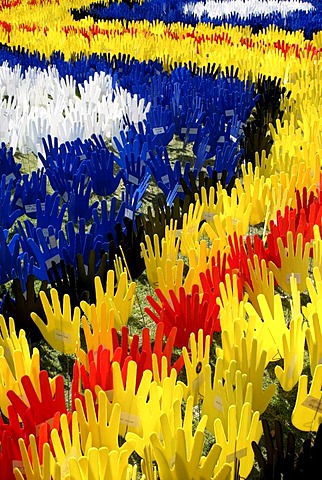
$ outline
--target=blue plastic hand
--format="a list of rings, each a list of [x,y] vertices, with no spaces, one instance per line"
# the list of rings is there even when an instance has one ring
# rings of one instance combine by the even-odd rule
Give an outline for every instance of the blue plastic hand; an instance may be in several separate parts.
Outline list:
[[[58,235],[60,256],[64,259],[65,263],[77,267],[77,255],[80,254],[84,257],[84,262],[88,265],[89,254],[91,250],[95,250],[96,258],[99,258],[102,250],[107,250],[108,246],[107,239],[104,244],[102,235],[97,235],[96,230],[96,225],[94,222],[88,232],[87,230],[85,220],[81,219],[79,223],[79,227],[76,232],[73,222],[68,222],[65,227],[65,233],[61,229]]]
[[[21,175],[20,171],[21,163],[16,163],[14,157],[12,148],[7,149],[6,144],[2,141],[0,151],[0,177],[5,174],[6,178],[6,182],[7,184],[11,178],[14,185],[20,179]]]
[[[20,281],[23,294],[27,291],[27,283],[28,275],[34,275],[34,257],[29,256],[28,252],[24,252],[23,254],[17,257],[16,263],[16,267],[12,269],[11,274],[12,279],[18,278]]]
[[[107,200],[103,199],[98,207],[93,210],[93,220],[96,227],[96,234],[102,236],[105,240],[110,232],[114,234],[116,223],[123,223],[123,219],[125,215],[125,204],[122,202],[117,212],[116,210],[117,206],[117,201],[116,197],[112,197],[108,208]]]
[[[11,228],[17,218],[23,214],[22,210],[17,206],[14,199],[12,195],[13,183],[13,178],[10,179],[7,185],[6,181],[7,177],[4,173],[1,178],[0,187],[0,226],[6,229]]]
[[[47,269],[51,268],[53,262],[58,265],[60,261],[60,255],[54,228],[52,226],[48,226],[48,237],[45,237],[41,228],[36,229],[37,238],[37,242],[32,238],[29,237],[27,241],[33,253],[33,256],[35,260],[34,269],[34,274],[38,279],[43,280],[48,280]]]
[[[14,235],[10,242],[8,240],[8,231],[3,229],[0,225],[0,249],[1,253],[0,272],[0,284],[3,284],[11,280],[11,273],[13,268],[15,268],[20,248],[20,238],[18,234]]]
[[[179,138],[183,141],[185,145],[196,140],[198,132],[202,125],[203,120],[205,116],[205,112],[201,108],[197,107],[193,109],[189,107],[186,112],[181,113],[180,118],[180,123]]]
[[[163,107],[159,105],[155,107],[151,107],[147,115],[147,126],[148,124],[152,134],[152,144],[160,146],[165,146],[169,144],[173,137],[175,129],[175,125],[172,117],[172,113],[168,106]]]
[[[76,224],[79,219],[84,218],[87,222],[92,216],[92,211],[98,206],[98,201],[94,202],[93,204],[89,204],[92,190],[92,181],[86,182],[86,178],[84,174],[79,175],[74,175],[73,182],[68,189],[68,200],[67,204],[68,212],[68,219]]]
[[[94,192],[98,195],[105,196],[113,194],[118,187],[122,176],[121,171],[118,171],[114,177],[114,162],[116,162],[114,153],[110,151],[105,147],[92,152],[89,160],[86,161],[87,170],[92,181],[92,187]]]
[[[37,198],[43,205],[46,197],[46,189],[47,177],[45,173],[44,169],[39,169],[31,173],[31,177],[28,175],[23,175],[22,179],[18,182],[16,186],[15,197],[15,201],[18,207],[23,209],[24,213],[30,218],[35,219],[36,217],[36,202]]]
[[[65,212],[67,208],[67,204],[63,204],[60,208],[60,196],[57,191],[51,195],[47,195],[44,205],[43,203],[42,205],[38,199],[36,203],[37,217],[37,222],[36,226],[42,229],[44,236],[48,238],[48,226],[51,225],[54,229],[56,236],[58,235],[58,231],[61,229],[64,216]]]
[[[231,144],[231,142],[227,142],[223,147],[224,148],[217,147],[216,152],[216,158],[214,167],[209,166],[208,164],[207,169],[208,175],[211,177],[214,169],[218,172],[223,172],[225,169],[227,172],[227,176],[226,181],[229,182],[231,178],[235,175],[238,168],[240,158],[241,159],[243,152],[238,146],[238,144]]]

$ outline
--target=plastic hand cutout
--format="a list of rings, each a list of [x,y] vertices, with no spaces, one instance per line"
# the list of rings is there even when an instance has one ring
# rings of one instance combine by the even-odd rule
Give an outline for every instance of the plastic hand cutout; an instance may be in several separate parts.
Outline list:
[[[236,360],[237,368],[243,374],[247,374],[248,379],[253,385],[254,392],[256,392],[256,396],[254,397],[252,406],[253,410],[262,413],[265,411],[271,399],[275,392],[276,388],[274,384],[268,385],[270,386],[263,391],[263,380],[264,372],[267,362],[267,352],[261,348],[260,343],[256,338],[252,338],[251,336],[240,338],[238,345],[236,344],[232,347],[227,345],[223,334],[223,354],[225,357],[225,348],[233,348],[233,352],[232,359]]]
[[[201,204],[203,207],[203,219],[213,227],[214,227],[213,221],[214,215],[221,215],[223,206],[222,201],[223,198],[222,195],[218,195],[218,191],[213,185],[207,191],[205,187],[201,188],[200,196],[197,194],[195,194],[195,200],[199,199]]]
[[[240,418],[237,417],[237,405],[231,405],[228,410],[228,432],[227,434],[222,423],[219,418],[215,419],[214,426],[215,438],[222,449],[216,469],[222,467],[224,463],[231,464],[233,471],[237,458],[239,461],[239,475],[243,478],[247,478],[253,467],[254,459],[253,451],[251,446],[253,441],[258,442],[262,434],[262,429],[258,411],[253,411],[250,403],[244,403],[241,410]]]
[[[206,293],[201,297],[198,285],[193,285],[191,294],[186,294],[184,288],[180,286],[178,296],[172,291],[169,292],[169,298],[166,298],[159,289],[155,289],[159,302],[147,295],[147,299],[155,311],[154,313],[149,307],[144,308],[146,312],[156,324],[163,322],[165,326],[164,333],[168,337],[173,326],[177,327],[177,332],[175,345],[180,348],[184,346],[188,347],[190,335],[193,331],[196,335],[200,329],[203,329],[205,335],[209,335],[211,339],[216,327],[219,308],[216,302]]]
[[[224,371],[224,366],[223,359],[219,357],[216,363],[214,375],[213,375],[209,364],[205,366],[204,372],[205,378],[205,393],[202,406],[202,415],[207,415],[207,429],[214,435],[214,422],[216,418],[220,419],[226,435],[228,435],[228,412],[231,405],[235,405],[236,409],[237,421],[240,421],[242,409],[243,405],[247,402],[252,405],[254,393],[252,384],[248,381],[247,374],[242,374],[237,368],[236,360],[231,361],[228,369]]]
[[[102,302],[97,308],[93,303],[90,307],[86,302],[82,302],[82,308],[86,316],[82,316],[82,324],[84,332],[87,351],[97,351],[99,346],[101,345],[113,351],[112,336],[112,329],[114,326],[114,320],[115,310],[109,307],[108,302]],[[84,351],[81,350],[76,353],[83,364],[84,364],[84,355],[86,355]]]
[[[317,310],[319,312],[314,312],[309,318],[309,328],[306,329],[305,334],[308,347],[310,361],[310,365],[311,375],[314,376],[315,369],[318,365],[322,363],[322,339],[321,316],[321,310]],[[322,301],[320,300],[317,305],[321,309],[322,307]]]
[[[53,379],[49,379],[47,371],[43,370],[39,372],[38,378],[26,375],[21,378],[21,384],[23,388],[23,394],[19,395],[13,391],[9,391],[7,395],[11,403],[23,421],[26,435],[32,434],[38,436],[39,434],[39,428],[42,423],[46,423],[52,425],[55,414],[60,414],[67,413],[64,388],[64,381],[63,377],[59,375]]]
[[[71,428],[66,414],[61,415],[60,420],[60,435],[57,429],[53,429],[51,432],[51,442],[55,460],[60,467],[61,473],[61,478],[65,478],[69,471],[69,465],[70,459],[79,459],[81,456],[86,455],[91,445],[91,438],[89,438],[83,450],[81,446],[80,431],[79,423],[77,413],[73,411],[71,422]]]
[[[196,406],[200,398],[203,399],[205,395],[205,366],[209,363],[210,343],[210,337],[208,334],[204,339],[204,333],[201,328],[198,332],[197,341],[194,333],[191,332],[188,349],[184,346],[182,351],[183,355],[186,373],[186,384],[179,382],[183,389],[185,401],[191,395]]]
[[[309,320],[311,315],[314,313],[319,313],[318,306],[322,298],[322,278],[320,269],[317,267],[313,267],[313,279],[307,276],[306,282],[308,293],[311,301],[307,305],[302,307],[303,313],[305,317]]]
[[[6,394],[11,390],[19,396],[24,396],[25,394],[23,388],[22,379],[25,375],[29,376],[33,384],[39,390],[39,381],[40,363],[39,352],[35,347],[32,352],[30,352],[28,342],[22,329],[21,331],[20,329],[19,340],[14,332],[11,332],[10,336],[7,340],[11,356],[7,352],[5,357],[3,349],[0,354],[0,407],[4,415],[8,417],[8,408],[10,401]],[[8,360],[7,362],[6,356],[8,356]]]
[[[317,431],[318,428],[322,421],[322,410],[321,406],[322,402],[322,365],[317,365],[314,372],[312,382],[308,393],[308,378],[305,374],[300,376],[299,381],[296,402],[292,415],[292,424],[298,429],[304,431]]]
[[[136,282],[128,282],[128,277],[126,272],[122,272],[116,287],[115,280],[115,273],[113,270],[109,270],[107,276],[106,284],[104,287],[101,280],[99,277],[95,277],[95,283],[96,305],[99,308],[102,303],[107,302],[108,309],[115,309],[114,325],[119,331],[123,325],[126,325],[131,314],[135,297]],[[88,309],[88,304],[82,300],[81,305],[83,309]]]
[[[213,478],[217,480],[228,479],[230,476],[231,468],[223,462],[220,468],[217,469],[217,475],[213,476],[214,469],[220,461],[221,450],[221,446],[217,443],[212,446],[206,458],[202,454],[205,433],[204,433],[207,417],[203,416],[197,426],[194,435],[192,431],[193,407],[193,400],[190,396],[187,401],[184,420],[182,422],[179,402],[176,400],[173,406],[175,419],[173,424],[166,413],[162,413],[160,418],[161,426],[161,435],[154,432],[150,437],[153,447],[159,473],[161,480],[171,479],[176,480],[182,479],[199,480],[206,478]]]
[[[102,283],[105,283],[107,278],[108,265],[107,260],[107,255],[105,252],[101,257],[97,265],[97,256],[94,250],[90,250],[87,260],[82,254],[77,254],[77,289],[79,294],[79,298],[83,296],[84,292],[88,292],[89,301],[92,303],[96,303],[95,282],[95,277],[99,277]]]
[[[175,266],[169,258],[165,262],[164,268],[157,267],[157,279],[158,287],[165,296],[168,297],[170,290],[174,291],[177,296],[180,289],[178,288],[183,287],[187,293],[191,292],[194,281],[194,273],[192,269],[189,270],[185,278],[184,277],[184,270],[185,264],[182,258],[178,260]]]
[[[247,263],[249,271],[250,278],[250,282],[245,282],[246,293],[247,291],[250,301],[258,313],[260,315],[260,309],[257,298],[258,298],[258,295],[263,294],[266,299],[272,314],[274,313],[274,305],[275,283],[274,276],[273,272],[268,270],[266,262],[263,258],[260,263],[258,256],[254,254],[253,262],[249,259],[247,259]]]
[[[188,212],[183,214],[183,219],[182,230],[181,234],[182,238],[180,249],[183,255],[187,255],[189,248],[188,250],[187,245],[191,244],[192,248],[199,239],[200,235],[200,228],[203,217],[204,206],[198,201],[194,204],[190,204]]]
[[[10,317],[14,318],[17,329],[24,329],[26,335],[32,342],[36,342],[40,340],[42,336],[38,328],[32,320],[31,313],[33,312],[42,317],[44,316],[44,312],[40,297],[35,291],[35,282],[36,278],[28,274],[26,286],[26,292],[24,293],[19,279],[14,279],[12,285],[12,289],[14,297],[14,301],[9,295],[5,296],[3,307],[3,311],[6,317]],[[47,292],[47,281],[43,281],[40,287],[40,291]]]
[[[116,162],[114,153],[108,151],[107,147],[99,149],[92,152],[89,160],[86,161],[86,165],[92,182],[92,187],[96,195],[105,196],[113,194],[118,187],[122,176],[121,170],[114,175],[114,167]]]
[[[110,451],[126,452],[128,457],[131,455],[134,449],[134,441],[127,441],[120,446],[119,443],[119,436],[121,417],[121,406],[117,403],[113,405],[112,410],[108,406],[109,400],[105,391],[99,391],[95,402],[92,394],[89,390],[85,390],[85,408],[79,399],[76,399],[75,404],[79,424],[81,444],[84,452],[86,445],[91,440],[91,446],[98,448],[105,447]]]
[[[167,259],[171,260],[175,264],[177,260],[180,243],[180,239],[176,237],[176,223],[173,228],[166,226],[165,233],[165,237],[160,239],[155,233],[153,237],[153,245],[149,236],[145,236],[146,247],[142,242],[141,245],[142,252],[146,267],[146,271],[149,282],[154,288],[158,286],[157,275],[157,267],[165,268],[165,263]]]
[[[142,458],[145,458],[145,452],[147,448],[152,458],[154,458],[153,451],[150,439],[151,434],[155,432],[161,437],[162,430],[160,420],[162,413],[166,413],[172,428],[172,430],[175,426],[175,418],[173,406],[176,402],[181,402],[183,399],[183,392],[182,388],[177,382],[177,376],[175,370],[172,369],[170,374],[171,375],[163,379],[161,391],[156,382],[152,382],[150,389],[148,402],[139,397],[137,402],[139,415],[142,423],[142,436],[131,432],[127,433],[126,438],[127,441],[133,440],[135,443],[135,449]]]
[[[283,351],[284,365],[283,369],[279,365],[275,367],[275,373],[282,387],[286,391],[290,391],[298,381],[303,369],[304,352],[305,332],[306,329],[303,323],[302,315],[299,315],[292,319],[289,326],[288,334],[283,333]]]
[[[291,293],[290,278],[293,273],[296,278],[299,291],[302,292],[306,289],[306,279],[308,276],[309,261],[310,253],[310,243],[303,244],[303,238],[302,234],[298,234],[294,251],[293,233],[289,231],[287,234],[287,248],[284,247],[282,239],[278,237],[277,241],[281,264],[279,268],[273,262],[269,262],[269,267],[273,272],[278,285],[287,293]]]
[[[133,361],[129,361],[127,365],[126,377],[122,379],[122,374],[120,365],[117,361],[112,364],[113,380],[113,393],[111,403],[108,401],[108,412],[111,412],[112,407],[117,403],[121,405],[121,410],[119,434],[123,436],[129,431],[142,435],[142,423],[139,415],[137,402],[139,397],[141,397],[146,401],[147,399],[152,379],[152,373],[149,369],[144,371],[138,389],[137,386],[137,364]],[[96,393],[100,390],[99,386]]]
[[[100,480],[106,478],[113,480],[136,480],[136,468],[128,464],[127,454],[123,450],[120,454],[116,451],[109,452],[107,448],[103,447],[97,449],[93,447],[88,450],[87,455],[79,458],[71,457],[68,463],[69,473],[64,478],[64,480]]]
[[[23,471],[19,468],[14,468],[15,480],[51,480],[55,478],[61,478],[61,471],[60,467],[56,462],[50,449],[49,443],[44,443],[40,458],[38,451],[36,439],[34,435],[31,435],[29,439],[30,443],[28,448],[23,438],[19,438],[19,446],[21,453]]]
[[[54,348],[57,350],[67,354],[73,354],[79,341],[80,321],[80,311],[79,307],[75,307],[74,311],[72,316],[70,300],[69,296],[66,293],[63,298],[63,306],[61,309],[58,292],[53,287],[50,291],[52,306],[44,292],[40,292],[40,296],[46,317],[46,322],[35,313],[31,313],[31,317],[38,327],[46,341]]]

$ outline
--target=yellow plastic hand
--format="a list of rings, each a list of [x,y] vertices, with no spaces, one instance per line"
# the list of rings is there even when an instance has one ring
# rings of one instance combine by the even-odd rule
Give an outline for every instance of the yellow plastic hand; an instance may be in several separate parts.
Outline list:
[[[203,398],[205,394],[205,379],[204,368],[209,363],[210,343],[210,336],[207,335],[204,339],[203,329],[198,331],[198,341],[196,341],[194,333],[191,333],[189,343],[190,353],[186,347],[183,347],[182,351],[184,359],[186,374],[186,384],[182,382],[177,382],[182,386],[185,400],[191,395],[196,406],[200,398]]]
[[[309,328],[307,328],[305,333],[307,342],[310,360],[310,368],[312,376],[313,376],[315,369],[317,365],[322,364],[322,320],[321,316],[322,302],[322,298],[317,304],[319,308],[318,313],[314,312],[309,319]]]
[[[136,469],[130,465],[128,463],[126,452],[111,451],[110,453],[106,447],[97,448],[91,447],[86,455],[79,458],[71,458],[69,461],[69,473],[62,478],[62,480],[101,480],[105,479],[112,480],[130,480],[136,477]]]
[[[283,335],[283,349],[284,367],[278,366],[275,367],[275,373],[282,387],[286,391],[290,391],[298,381],[303,368],[305,333],[306,329],[303,324],[303,317],[300,315],[291,320],[288,333]]]
[[[12,352],[12,362],[9,364],[6,358],[2,346],[0,349],[0,407],[4,415],[8,417],[8,407],[10,402],[7,396],[7,391],[12,390],[19,396],[28,403],[21,381],[23,376],[28,375],[30,378],[34,386],[37,393],[40,394],[39,376],[40,368],[40,358],[38,349],[34,348],[31,355],[28,343],[23,330],[20,330],[19,337],[19,343],[17,339],[10,344],[11,338],[16,337],[15,333],[12,333],[9,339],[9,347]],[[16,346],[20,345],[20,349],[14,349],[13,342]]]
[[[184,279],[184,270],[185,264],[183,259],[178,259],[177,264],[174,266],[171,260],[167,259],[164,264],[164,268],[158,267],[157,270],[157,277],[158,287],[167,298],[169,297],[169,291],[172,290],[178,295],[179,289],[182,285],[187,293],[191,293],[194,277],[194,273],[192,269],[189,269],[187,276]]]
[[[197,192],[195,195],[195,199],[200,201],[203,208],[203,219],[209,224],[213,227],[213,219],[214,215],[219,215],[222,211],[222,194],[218,194],[215,189],[212,185],[208,190],[203,186],[201,189],[201,199]]]
[[[274,303],[273,314],[266,298],[262,293],[257,297],[260,310],[260,314],[259,316],[250,303],[245,303],[245,309],[249,317],[253,316],[263,321],[264,325],[267,330],[267,334],[265,337],[265,348],[268,353],[267,362],[280,360],[283,356],[283,343],[282,339],[284,334],[287,334],[286,320],[280,295],[274,295]]]
[[[92,349],[95,353],[98,349],[99,345],[102,345],[113,353],[112,334],[112,329],[114,326],[114,318],[115,310],[109,307],[108,303],[105,301],[98,305],[97,308],[93,303],[90,307],[85,301],[86,307],[83,303],[84,312],[86,316],[82,316],[82,324],[85,337],[86,347],[86,353],[83,349],[79,348],[77,352],[77,356],[80,362],[84,364],[87,371],[89,369],[87,353]]]
[[[137,380],[137,364],[133,361],[129,361],[127,368],[127,373],[124,387],[120,365],[118,362],[114,362],[112,366],[113,378],[113,392],[110,396],[112,397],[107,404],[108,412],[109,416],[111,414],[112,408],[117,402],[121,406],[120,427],[119,433],[123,436],[128,432],[133,432],[142,435],[142,423],[139,415],[137,401],[141,395],[146,402],[151,384],[152,378],[152,373],[149,369],[144,371],[138,387],[136,386]],[[96,394],[101,390],[98,386]]]
[[[126,272],[122,272],[116,287],[115,278],[115,274],[113,270],[109,270],[108,272],[106,284],[104,289],[100,277],[95,277],[94,281],[95,283],[96,305],[99,309],[102,303],[107,302],[107,311],[110,309],[114,309],[115,313],[114,320],[115,326],[119,331],[122,326],[127,324],[129,318],[132,312],[135,297],[136,283],[134,282],[128,282],[128,276]],[[90,306],[85,301],[81,301],[81,308],[85,311],[89,312]]]
[[[181,479],[190,480],[203,480],[207,478],[228,479],[230,474],[230,469],[228,465],[224,465],[219,477],[212,477],[221,452],[220,445],[214,444],[206,457],[202,456],[202,452],[204,443],[204,431],[207,419],[205,416],[201,418],[196,428],[195,434],[192,433],[193,409],[193,398],[189,397],[186,404],[186,409],[183,424],[179,421],[175,429],[171,428],[169,421],[165,413],[161,415],[161,419],[162,433],[161,437],[154,432],[151,436],[151,441],[158,466],[159,474],[161,480],[177,480]]]
[[[24,476],[19,468],[14,468],[14,473],[16,480],[55,480],[61,478],[61,471],[60,467],[55,460],[51,451],[49,443],[44,443],[42,453],[42,462],[41,462],[38,454],[37,443],[34,435],[30,435],[29,439],[30,443],[28,450],[24,439],[20,438],[19,441],[19,446],[21,454]]]
[[[252,406],[253,396],[253,385],[247,381],[247,375],[242,373],[236,369],[237,365],[235,361],[231,362],[229,369],[223,372],[223,360],[218,358],[216,364],[214,378],[212,374],[210,365],[205,365],[205,394],[202,407],[202,415],[207,415],[208,419],[207,424],[207,429],[214,435],[214,420],[218,417],[221,421],[226,435],[228,435],[228,410],[231,405],[235,405],[236,409],[237,421],[239,422],[241,417],[242,407],[247,401]]]
[[[260,309],[257,298],[260,294],[264,294],[272,314],[273,314],[274,310],[274,292],[275,294],[274,276],[273,272],[268,270],[266,263],[263,258],[260,263],[257,255],[254,255],[254,268],[250,259],[247,260],[247,262],[251,279],[251,283],[245,282],[245,287],[247,292],[249,296],[249,301],[251,302],[258,314],[260,314]]]
[[[52,306],[50,304],[45,292],[41,291],[39,293],[46,317],[47,323],[35,313],[31,313],[31,317],[41,332],[46,341],[55,349],[67,354],[73,354],[79,341],[80,323],[80,308],[76,306],[72,316],[70,298],[66,293],[63,298],[63,309],[61,307],[57,290],[53,288],[50,291]]]
[[[145,240],[146,246],[141,242],[141,248],[146,267],[146,271],[149,282],[154,288],[158,287],[157,270],[158,267],[165,269],[165,263],[167,259],[171,261],[174,266],[177,260],[179,249],[181,239],[177,236],[176,225],[176,221],[174,229],[166,225],[165,237],[160,240],[158,235],[154,233],[153,240],[153,246],[149,236],[145,235]]]
[[[250,221],[250,217],[252,210],[252,206],[251,199],[248,199],[246,194],[244,192],[238,197],[236,188],[232,188],[230,196],[228,195],[227,190],[223,190],[223,213],[221,216],[221,221],[226,221],[230,217],[233,225],[235,225],[240,221],[242,225],[242,235],[246,235],[249,229]]]
[[[198,199],[195,204],[191,203],[189,206],[188,212],[183,214],[183,219],[180,250],[183,255],[187,255],[190,249],[193,248],[198,241],[200,236],[201,223],[203,218],[203,214],[204,206],[200,204]]]
[[[234,470],[236,457],[240,463],[239,473],[241,478],[247,478],[253,467],[254,460],[254,456],[251,444],[252,440],[258,442],[262,434],[262,429],[258,411],[253,412],[250,403],[245,403],[242,407],[240,419],[238,419],[236,405],[231,405],[228,410],[228,433],[227,435],[221,421],[218,417],[214,423],[214,428],[216,441],[222,448],[218,463],[216,467],[215,472],[222,467],[224,463],[230,464]]]
[[[258,347],[258,340],[254,338],[247,342],[247,338],[241,338],[240,345],[234,345],[234,355],[237,365],[237,369],[243,373],[241,374],[247,373],[248,382],[253,383],[253,391],[257,393],[254,395],[252,407],[254,411],[264,412],[276,390],[276,386],[272,383],[267,389],[263,390],[263,382],[264,372],[267,362],[267,352],[264,350]]]
[[[292,424],[298,429],[304,431],[316,431],[322,421],[322,365],[317,365],[316,369],[315,369],[312,382],[308,394],[308,378],[306,375],[302,375],[299,380],[296,403],[292,415]]]
[[[85,390],[85,410],[80,399],[75,399],[75,406],[79,423],[81,442],[83,450],[84,451],[89,438],[91,438],[91,446],[98,448],[105,447],[110,451],[115,450],[119,452],[126,451],[129,457],[132,453],[134,449],[134,441],[126,441],[120,448],[118,440],[120,425],[121,408],[119,404],[114,404],[109,415],[108,402],[108,396],[103,390],[99,391],[97,397],[96,406],[94,402],[91,390]]]
[[[292,273],[296,278],[299,291],[302,292],[306,289],[306,278],[308,277],[308,273],[310,253],[310,243],[305,243],[303,248],[303,236],[301,233],[297,235],[295,251],[294,250],[293,233],[290,231],[287,232],[287,247],[283,247],[283,240],[280,238],[277,239],[279,253],[281,261],[281,266],[279,269],[273,262],[269,262],[269,267],[273,272],[275,278],[279,286],[287,293],[291,293],[290,278],[291,280]]]
[[[91,438],[88,437],[84,452],[81,447],[79,424],[77,416],[77,412],[73,412],[71,422],[71,429],[70,429],[67,416],[66,414],[61,415],[60,422],[61,433],[59,435],[58,430],[54,429],[51,432],[51,438],[52,448],[55,460],[60,467],[61,471],[61,478],[63,478],[69,473],[69,461],[72,457],[77,459],[86,454],[91,445]]]
[[[269,189],[268,185],[265,181],[264,176],[259,177],[259,168],[256,166],[254,174],[252,169],[251,162],[247,165],[251,173],[247,173],[244,165],[242,165],[243,177],[243,183],[238,177],[235,182],[238,197],[241,198],[244,193],[246,195],[245,203],[251,205],[251,210],[249,222],[250,225],[256,225],[263,222],[265,218],[267,208],[266,199]]]
[[[13,368],[12,348],[13,346],[13,333],[15,336],[17,339],[14,320],[10,316],[9,321],[9,332],[8,330],[6,322],[3,316],[4,315],[0,315],[0,347],[3,347],[4,355],[10,367]]]
[[[149,463],[149,455],[154,461],[154,456],[152,446],[150,440],[150,435],[154,432],[161,437],[162,430],[160,420],[162,413],[166,414],[172,428],[174,428],[174,416],[173,405],[177,402],[181,403],[183,399],[183,391],[181,386],[176,383],[177,376],[176,371],[172,369],[170,376],[164,379],[162,387],[158,386],[156,382],[152,382],[149,394],[149,398],[146,402],[143,397],[138,398],[138,410],[142,424],[142,436],[136,434],[131,432],[127,433],[126,438],[127,441],[133,440],[135,443],[135,449],[138,454]]]
[[[322,299],[322,281],[321,272],[318,267],[313,267],[313,280],[308,277],[306,281],[307,288],[309,296],[311,300],[311,303],[309,303],[305,306],[302,307],[303,313],[305,317],[309,320],[313,313],[319,313],[318,304]]]
[[[320,226],[318,225],[314,225],[313,228],[314,237],[313,242],[313,266],[318,268],[320,272],[322,269],[322,241],[321,237]]]

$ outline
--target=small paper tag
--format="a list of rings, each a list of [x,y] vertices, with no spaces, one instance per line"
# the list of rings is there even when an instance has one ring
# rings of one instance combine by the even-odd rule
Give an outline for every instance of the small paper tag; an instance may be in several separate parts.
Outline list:
[[[211,147],[210,145],[207,145],[205,150],[206,150],[207,153],[210,151]]]
[[[223,412],[223,408],[222,397],[218,395],[215,395],[214,403],[214,407],[218,410],[222,412]]]
[[[247,454],[247,448],[243,448],[245,449],[242,449],[232,453],[232,454],[227,455],[226,460],[227,463],[231,463],[235,461],[236,457],[238,459],[245,457]]]
[[[63,199],[66,203],[68,200],[68,194],[66,191],[62,196]]]
[[[225,116],[233,116],[235,112],[234,109],[227,109],[229,110],[225,110]]]
[[[286,282],[289,283],[290,283],[290,281],[293,274],[298,284],[301,283],[301,274],[299,273],[295,273],[291,272],[293,273],[287,273],[286,276]]]
[[[51,418],[37,425],[36,426],[36,436],[38,436],[40,431],[41,426],[45,423],[47,423],[52,430],[54,417]]]
[[[212,221],[214,216],[214,213],[208,212],[204,212],[203,214],[203,218],[208,221]]]
[[[131,414],[127,412],[121,412],[120,421],[120,423],[133,427],[138,428],[140,425],[140,418],[136,415]]]
[[[162,183],[164,184],[168,184],[170,183],[169,178],[169,176],[167,175],[163,175],[161,178]]]
[[[48,228],[43,228],[42,230],[44,237],[48,237],[49,233]]]
[[[16,202],[16,205],[19,207],[23,207],[22,199],[20,198],[18,198]]]
[[[13,460],[12,463],[12,468],[15,469],[13,468],[18,468],[24,476],[25,473],[25,470],[23,464],[24,463],[20,460]]]
[[[87,159],[87,156],[84,154],[83,154],[79,156],[79,160],[82,161]]]
[[[113,400],[113,396],[114,390],[106,390],[105,392],[109,401],[112,402]]]
[[[57,245],[57,244],[56,240],[55,235],[52,235],[49,237],[49,241],[51,248],[55,248]]]
[[[198,132],[198,128],[189,128],[189,134],[194,135],[196,135]]]
[[[128,180],[128,181],[134,184],[134,185],[138,185],[139,183],[139,179],[137,177],[130,174],[129,173]]]
[[[157,135],[165,133],[165,131],[164,127],[155,127],[154,129],[153,127],[153,131],[152,129],[154,135]]]
[[[224,143],[225,142],[225,138],[223,135],[219,137],[217,143]]]
[[[176,238],[180,238],[182,235],[182,229],[177,229],[176,232]]]
[[[134,215],[132,210],[131,210],[127,208],[125,208],[125,217],[126,217],[132,220]]]
[[[177,192],[179,193],[183,193],[183,188],[181,184],[177,186]]]
[[[45,263],[48,270],[50,267],[51,269],[52,263],[53,262],[57,264],[60,262],[60,256],[61,255],[57,254],[56,255],[47,260],[46,261]]]
[[[36,204],[27,204],[29,205],[25,205],[25,211],[27,214],[30,213],[35,213],[36,211]]]
[[[322,414],[322,396],[320,399],[315,397],[309,394],[302,404],[304,406],[310,409],[320,413]]]
[[[71,344],[71,335],[67,333],[57,329],[55,331],[55,337],[58,341],[62,341],[66,343]]]
[[[231,141],[236,142],[237,140],[237,138],[235,136],[231,135],[230,134],[230,139]]]

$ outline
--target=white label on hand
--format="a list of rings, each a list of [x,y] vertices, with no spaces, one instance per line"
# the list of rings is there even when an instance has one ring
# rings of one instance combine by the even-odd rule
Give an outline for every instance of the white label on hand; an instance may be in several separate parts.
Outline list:
[[[132,210],[131,210],[127,208],[125,208],[125,217],[126,217],[132,220],[134,215]]]
[[[153,131],[152,129],[154,135],[157,135],[165,133],[165,131],[164,127],[155,127],[154,129],[153,127]]]
[[[229,455],[227,455],[226,460],[227,463],[230,463],[234,462],[236,458],[239,459],[240,459],[246,456],[247,454],[247,448],[243,448]]]
[[[134,185],[138,185],[139,183],[139,179],[137,177],[130,174],[129,173],[128,180],[128,181],[134,184]]]
[[[120,421],[120,423],[133,427],[138,428],[140,425],[140,419],[137,415],[131,414],[127,412],[121,412]]]
[[[27,204],[29,205],[25,205],[25,210],[27,214],[30,213],[35,213],[36,211],[36,204]]]
[[[286,276],[286,282],[289,283],[290,283],[290,281],[293,274],[295,278],[297,283],[300,284],[301,282],[301,274],[299,273],[295,273],[291,272],[293,273],[287,273]]]
[[[235,112],[234,109],[227,109],[229,110],[225,110],[225,116],[233,116]]]
[[[218,395],[215,395],[214,403],[214,407],[218,410],[222,412],[223,412],[223,408],[222,397]]]
[[[322,413],[322,398],[317,398],[309,394],[302,404],[304,406],[308,408],[317,412]]]
[[[224,143],[225,142],[225,138],[223,135],[219,137],[217,143]]]
[[[72,339],[70,334],[67,333],[57,329],[55,331],[55,336],[56,340],[64,342],[70,344],[72,343]]]
[[[60,261],[60,256],[61,255],[57,254],[56,255],[45,261],[47,262],[45,262],[47,269],[48,269],[52,267],[52,262],[56,263],[57,265]]]
[[[165,175],[161,177],[161,181],[165,184],[169,184],[170,183],[169,178],[169,176],[167,175]]]

